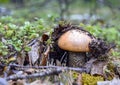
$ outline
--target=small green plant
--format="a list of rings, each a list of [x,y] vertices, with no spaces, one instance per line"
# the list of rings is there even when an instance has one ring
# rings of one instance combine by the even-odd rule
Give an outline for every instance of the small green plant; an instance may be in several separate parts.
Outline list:
[[[5,23],[0,23],[0,30],[1,28],[0,33],[1,37],[0,46],[0,54],[3,55],[7,55],[9,53],[8,46],[8,45],[12,45],[15,49],[15,51],[20,52],[23,50],[28,51],[30,51],[30,49],[27,45],[30,41],[36,38],[42,37],[40,36],[45,32],[50,31],[51,29],[47,24],[46,26],[47,22],[43,19],[38,19],[37,21],[30,23],[32,22],[26,21],[23,26],[19,26],[11,23],[11,22],[6,25]]]
[[[99,25],[95,25],[91,26],[93,25],[87,25],[81,24],[79,25],[85,28],[85,29],[95,36],[106,40],[106,41],[110,43],[114,43],[118,46],[120,47],[120,40],[119,36],[120,38],[119,30],[117,28],[113,27],[107,27],[109,28],[105,27],[107,28],[104,27],[104,28]]]
[[[112,51],[112,56],[119,57],[120,56],[120,52],[116,51]]]
[[[117,56],[115,57],[120,56],[120,52],[119,54],[120,48],[119,50],[120,46],[120,37],[119,30],[117,28],[113,27],[107,27],[105,28],[104,26],[104,28],[99,25],[85,25],[81,23],[80,26],[84,27],[85,29],[89,31],[89,32],[95,36],[103,39],[107,41],[105,42],[111,43],[115,43],[118,50],[117,51],[113,51],[112,54],[112,56]]]

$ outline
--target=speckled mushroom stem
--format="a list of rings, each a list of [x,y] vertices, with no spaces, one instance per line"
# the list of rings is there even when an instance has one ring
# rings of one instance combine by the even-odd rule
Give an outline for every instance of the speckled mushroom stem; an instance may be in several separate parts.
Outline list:
[[[85,53],[75,52],[69,52],[69,60],[68,58],[69,62],[68,60],[68,66],[73,67],[83,67],[83,66],[85,63],[86,59],[84,58],[86,58],[86,54]]]

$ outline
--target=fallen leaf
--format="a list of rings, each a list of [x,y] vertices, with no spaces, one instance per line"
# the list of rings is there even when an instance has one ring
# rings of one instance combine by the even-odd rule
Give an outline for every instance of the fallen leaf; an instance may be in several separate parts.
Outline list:
[[[92,66],[90,74],[93,75],[97,75],[104,76],[103,71],[104,66],[108,63],[105,61],[97,61],[93,63]]]

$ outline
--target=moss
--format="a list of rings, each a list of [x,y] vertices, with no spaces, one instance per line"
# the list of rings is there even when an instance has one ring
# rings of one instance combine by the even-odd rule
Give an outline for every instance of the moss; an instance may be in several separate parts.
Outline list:
[[[112,72],[114,72],[115,66],[112,62],[109,62],[107,66],[108,69]]]
[[[111,62],[109,62],[104,70],[105,74],[105,79],[108,80],[112,80],[115,76],[115,65]]]
[[[77,79],[79,75],[79,73],[74,71],[73,70],[72,75],[73,79]]]
[[[97,85],[97,81],[104,81],[104,78],[100,76],[93,76],[89,74],[83,73],[82,74],[82,84],[85,85]]]

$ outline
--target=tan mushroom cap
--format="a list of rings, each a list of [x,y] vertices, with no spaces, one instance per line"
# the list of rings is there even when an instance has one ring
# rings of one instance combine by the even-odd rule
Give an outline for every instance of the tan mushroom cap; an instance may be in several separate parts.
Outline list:
[[[86,52],[90,51],[89,47],[89,43],[92,41],[91,37],[87,35],[79,30],[75,29],[71,29],[73,30],[70,30],[61,35],[59,39],[58,40],[58,46],[62,49],[69,51],[76,52]]]

